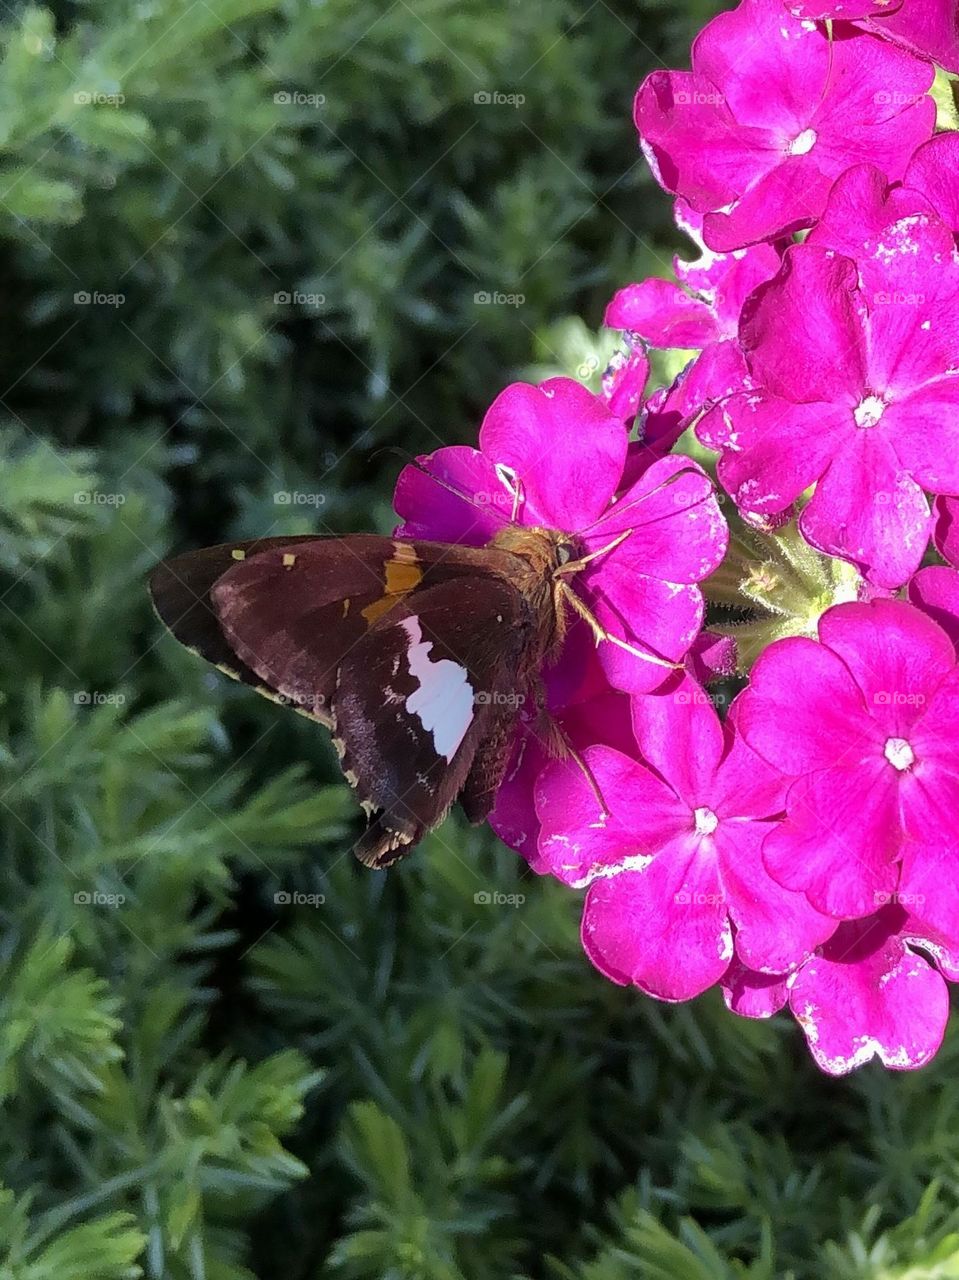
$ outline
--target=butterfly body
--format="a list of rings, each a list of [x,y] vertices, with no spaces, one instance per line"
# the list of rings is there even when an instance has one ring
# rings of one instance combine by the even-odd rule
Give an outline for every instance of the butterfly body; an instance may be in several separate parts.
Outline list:
[[[458,797],[470,821],[482,822],[491,810],[506,768],[517,721],[524,708],[535,715],[543,708],[542,673],[560,654],[568,622],[568,588],[561,574],[576,552],[571,540],[559,532],[507,524],[485,548],[375,536],[276,538],[204,549],[160,563],[150,582],[157,614],[181,642],[231,676],[329,727],[346,779],[355,787],[369,823],[354,852],[367,866],[384,867],[397,860],[440,822]],[[546,728],[554,752],[564,748]]]

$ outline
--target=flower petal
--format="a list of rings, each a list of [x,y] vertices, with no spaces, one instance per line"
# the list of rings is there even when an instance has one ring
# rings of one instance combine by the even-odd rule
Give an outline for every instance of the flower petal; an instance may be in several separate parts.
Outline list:
[[[501,392],[487,412],[479,434],[482,451],[491,462],[511,468],[519,480],[523,492],[522,522],[573,532],[591,525],[603,512],[619,485],[627,448],[627,438],[622,421],[612,415],[602,401],[573,379],[555,377],[537,386],[516,382]]]
[[[909,392],[888,407],[888,429],[894,433],[894,447],[899,460],[923,488],[934,493],[959,493],[959,368],[925,385]]]
[[[693,584],[708,576],[722,561],[728,545],[728,527],[717,502],[714,487],[700,465],[685,456],[675,455],[661,459],[648,468],[588,532],[584,540],[591,552],[613,543],[619,534],[629,531],[629,536],[590,566],[585,575],[591,588],[602,590],[602,579],[610,568],[657,578],[673,583]]]
[[[959,572],[950,567],[933,565],[920,570],[910,581],[908,589],[909,600],[935,621],[949,636],[959,654]]]
[[[818,483],[812,499],[801,515],[799,525],[804,538],[819,550],[855,564],[872,585],[892,589],[902,586],[917,569],[927,548],[932,522],[928,503],[921,488],[901,465],[887,437],[872,431],[863,430],[855,432]]]
[[[724,252],[791,234],[813,224],[825,207],[832,179],[822,172],[815,159],[810,155],[782,156],[780,163],[758,178],[726,212],[709,212],[704,220],[704,239],[711,249]]]
[[[646,652],[671,662],[681,662],[699,634],[706,613],[702,593],[697,586],[672,583],[638,574],[620,564],[609,564],[601,578],[592,579],[583,595],[607,632]],[[600,643],[599,656],[608,679],[613,686],[631,693],[645,693],[657,688],[671,675],[667,668],[648,661],[610,642]]]
[[[918,148],[909,163],[903,179],[903,186],[922,194],[929,202],[938,215],[953,232],[959,232],[959,185],[954,177],[959,169],[959,133],[949,131],[936,136]]]
[[[854,261],[808,245],[797,245],[787,250],[779,276],[753,295],[744,312],[740,331],[741,341],[751,372],[768,394],[784,398],[798,404],[815,402],[846,403],[852,410],[861,400],[865,382],[863,319],[857,296],[858,276]]]
[[[843,660],[861,691],[872,716],[887,736],[906,736],[926,709],[933,694],[955,664],[955,651],[947,635],[934,621],[905,602],[879,599],[868,603],[845,603],[829,609],[818,621],[819,639]]]
[[[724,751],[724,735],[722,726],[710,699],[696,683],[684,674],[671,678],[660,693],[632,698],[634,734],[643,757],[671,786],[691,809],[711,805],[714,779]]]
[[[501,528],[511,515],[512,497],[498,477],[492,464],[479,450],[463,446],[449,446],[417,459],[417,467],[406,465],[398,477],[393,500],[394,509],[404,522],[395,530],[397,536],[454,542],[483,547]]]
[[[753,669],[749,688],[736,700],[737,724],[751,747],[784,772],[795,776],[832,767],[839,754],[851,762],[882,752],[882,734],[868,714],[861,694],[845,664],[827,648],[809,639],[798,637],[777,641],[763,652]]]
[[[934,505],[934,511],[936,523],[934,535],[935,545],[945,559],[952,565],[959,565],[959,499],[950,497],[938,497]]]
[[[763,848],[763,858],[771,877],[785,888],[805,893],[818,912],[841,919],[867,916],[895,890],[899,868],[893,863],[902,846],[896,782],[892,766],[879,756],[874,764],[837,766],[804,776],[794,783],[787,796],[787,820],[770,831]]]
[[[715,316],[705,302],[691,296],[672,281],[650,278],[638,283],[628,285],[616,293],[607,308],[604,319],[605,326],[634,332],[655,347],[701,348],[720,337]]]
[[[595,882],[588,891],[582,919],[582,942],[589,959],[606,977],[623,985],[632,983],[648,994],[662,1000],[679,1001],[695,997],[721,978],[727,969],[733,952],[732,936],[714,858],[698,854],[695,841],[685,835],[660,851],[643,871],[627,871]]]
[[[782,399],[745,393],[734,396],[700,422],[696,433],[703,444],[723,451],[717,468],[719,479],[742,511],[765,516],[784,511],[823,474],[851,431],[849,409],[829,403],[798,404]]]
[[[854,259],[863,253],[867,244],[876,240],[885,228],[905,217],[932,210],[932,204],[920,191],[908,189],[908,185],[890,187],[885,173],[872,164],[867,163],[854,166],[841,175],[833,185],[823,215],[806,240],[807,244],[833,250]]]
[[[817,911],[803,893],[786,890],[770,876],[763,862],[762,845],[774,825],[770,822],[722,821],[714,836],[723,887],[731,917],[736,927],[735,945],[738,958],[751,969],[774,974],[787,972],[800,963],[820,944],[828,939],[836,928],[836,920]]]
[[[580,769],[568,761],[551,763],[539,776],[535,790],[535,807],[541,826],[539,841],[540,869],[545,869],[568,884],[580,885],[615,872],[626,874],[619,868],[647,860],[679,833],[691,830],[691,815],[672,790],[636,760],[612,748],[600,745],[587,749],[583,756],[610,812],[604,815],[594,791]]]
[[[747,968],[735,957],[721,983],[725,1004],[730,1011],[746,1018],[763,1019],[771,1017],[785,1006],[788,998],[788,989],[785,976],[756,973]]]
[[[888,1068],[910,1069],[925,1065],[939,1049],[948,1016],[949,1000],[945,982],[926,960],[908,949],[895,929],[903,913],[893,907],[868,920],[842,925],[822,953],[806,962],[790,988],[790,1008],[805,1032],[811,1052],[819,1067],[831,1075],[843,1075],[877,1056]]]
[[[634,118],[644,150],[657,181],[668,191],[679,192],[699,211],[719,208],[736,199],[756,177],[779,162],[779,144],[775,131],[739,126],[726,105],[724,96],[708,78],[686,72],[656,71],[650,74],[639,88],[634,105]]]
[[[914,214],[887,227],[868,253],[858,259],[863,292],[869,311],[867,376],[870,390],[889,401],[898,401],[915,389],[959,365],[959,265],[952,231],[932,214]]]

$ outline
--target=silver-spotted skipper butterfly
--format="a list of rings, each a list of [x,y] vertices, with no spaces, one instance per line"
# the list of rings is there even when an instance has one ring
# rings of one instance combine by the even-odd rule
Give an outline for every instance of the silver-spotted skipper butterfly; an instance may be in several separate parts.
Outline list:
[[[330,727],[346,780],[356,789],[369,822],[354,851],[362,863],[380,869],[398,860],[443,819],[457,798],[470,821],[480,823],[489,815],[504,775],[521,706],[529,706],[543,718],[537,729],[554,755],[577,757],[546,712],[541,672],[557,659],[571,618],[581,616],[597,637],[631,647],[607,634],[567,580],[608,547],[582,557],[567,534],[508,522],[484,548],[368,535],[276,537],[195,550],[158,564],[149,583],[157,613],[178,640],[230,676]]]

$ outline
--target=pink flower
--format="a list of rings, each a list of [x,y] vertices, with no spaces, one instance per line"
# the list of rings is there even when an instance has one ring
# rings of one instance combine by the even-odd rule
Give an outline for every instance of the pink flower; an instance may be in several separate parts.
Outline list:
[[[959,11],[954,0],[841,0],[840,4],[828,0],[787,0],[787,9],[795,16],[807,19],[843,19],[855,22],[865,30],[886,38],[922,56],[928,57],[948,71],[959,72]]]
[[[784,510],[815,482],[817,489],[799,519],[803,535],[815,548],[855,563],[874,586],[896,589],[916,570],[927,546],[932,521],[924,492],[959,494],[959,260],[950,230],[932,214],[904,218],[883,231],[856,262],[816,246],[800,245],[788,249],[781,274],[753,295],[744,312],[740,337],[756,390],[735,395],[699,425],[700,440],[722,452],[718,470],[722,482],[743,510],[764,517]]]
[[[623,689],[644,692],[661,685],[667,674],[662,662],[681,662],[699,633],[705,608],[698,583],[722,561],[729,534],[708,478],[697,465],[684,457],[661,457],[624,489],[628,441],[622,420],[613,416],[602,400],[571,379],[555,378],[537,387],[519,383],[507,387],[491,406],[482,425],[478,450],[459,446],[443,448],[400,473],[393,502],[403,520],[397,534],[485,546],[509,523],[515,501],[517,523],[562,531],[575,539],[583,554],[604,552],[571,580],[572,586],[610,635],[639,651],[639,655],[611,642],[600,645],[599,656],[608,681]],[[583,661],[574,654],[584,627],[575,627],[550,680],[578,682]],[[424,471],[440,477],[449,488],[440,487]]]
[[[673,268],[679,284],[656,278],[625,286],[614,295],[606,310],[604,323],[609,327],[632,331],[654,347],[703,349],[717,342],[736,339],[743,301],[759,285],[772,278],[780,268],[781,254],[771,245],[763,244],[733,253],[714,253],[701,240],[703,220],[684,200],[675,201],[675,224],[693,240],[701,254],[693,263],[674,256]]]
[[[744,0],[734,11],[720,14],[700,33],[693,45],[691,72],[654,71],[637,94],[634,114],[644,151],[661,186],[684,197],[704,218],[705,243],[720,252],[775,238],[812,224],[822,213],[833,180],[851,165],[868,158],[892,180],[901,177],[912,151],[933,134],[936,107],[926,93],[934,78],[932,65],[882,40],[838,23],[831,43],[821,25],[784,15],[781,0]]]
[[[591,748],[584,755],[609,811],[604,815],[589,781],[554,763],[541,773],[536,789],[536,808],[541,824],[539,844],[540,866],[573,886],[588,886],[582,922],[583,944],[592,962],[613,982],[634,984],[657,998],[676,1001],[695,996],[723,977],[734,953],[749,967],[781,973],[802,960],[835,929],[835,923],[812,908],[801,894],[785,892],[766,873],[760,851],[783,804],[783,778],[755,755],[737,733],[734,718],[722,726],[709,698],[686,676],[667,692],[634,699],[634,728],[642,759],[603,745]]]
[[[805,894],[816,909],[837,919],[866,917],[897,894],[920,924],[959,942],[959,862],[947,843],[959,820],[959,676],[954,645],[945,631],[917,608],[899,601],[877,600],[867,604],[843,604],[828,610],[819,621],[819,643],[799,637],[771,645],[754,666],[750,686],[738,702],[738,723],[749,745],[794,780],[786,796],[786,820],[771,832],[763,847],[763,861],[771,876],[785,888]]]
[[[891,1069],[915,1069],[928,1063],[941,1044],[949,1012],[948,990],[940,970],[953,980],[958,976],[955,958],[941,941],[917,924],[904,908],[893,901],[866,919],[846,922],[789,978],[755,973],[734,962],[723,979],[723,992],[728,1008],[744,1017],[767,1018],[787,1004],[805,1033],[812,1056],[820,1068],[831,1075],[844,1075],[876,1057]]]
[[[920,146],[909,162],[901,183],[889,184],[884,174],[872,164],[856,165],[845,172],[833,186],[821,219],[809,234],[806,243],[834,250],[856,259],[872,251],[884,231],[897,222],[917,214],[935,214],[954,234],[959,232],[959,188],[955,176],[959,163],[959,133],[943,133]]]
[[[714,254],[701,240],[702,220],[683,200],[676,200],[675,213],[677,225],[689,235],[701,252],[698,261],[690,262],[674,257],[674,268],[679,284],[654,277],[620,289],[607,307],[604,323],[609,327],[622,329],[657,348],[700,348],[701,354],[690,362],[671,389],[658,393],[647,406],[647,425],[664,424],[666,415],[675,415],[676,434],[717,401],[744,387],[748,374],[737,340],[742,303],[756,287],[772,278],[782,265],[780,252],[766,244],[728,254]]]

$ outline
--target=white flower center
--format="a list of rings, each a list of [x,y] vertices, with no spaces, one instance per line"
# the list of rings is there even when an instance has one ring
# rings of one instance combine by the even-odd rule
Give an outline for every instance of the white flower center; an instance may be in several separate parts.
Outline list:
[[[854,412],[854,419],[857,427],[865,429],[875,426],[884,414],[886,407],[885,402],[879,397],[875,395],[869,395],[864,398],[856,408]]]
[[[816,131],[812,128],[808,128],[795,137],[789,145],[788,150],[790,155],[804,155],[808,153],[816,143],[818,136]]]
[[[915,759],[913,751],[908,741],[903,738],[891,737],[885,742],[884,755],[887,761],[898,771],[903,771],[907,769],[913,764]]]
[[[696,833],[702,835],[711,835],[716,829],[718,825],[718,818],[714,812],[708,808],[704,807],[696,808],[694,815]]]

